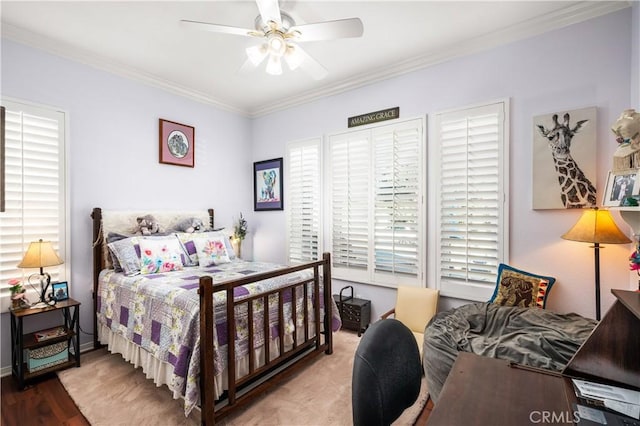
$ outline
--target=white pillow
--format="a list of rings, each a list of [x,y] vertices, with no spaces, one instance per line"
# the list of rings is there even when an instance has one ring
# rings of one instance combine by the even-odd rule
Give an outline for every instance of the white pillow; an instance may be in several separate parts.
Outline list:
[[[205,267],[230,262],[230,259],[226,247],[223,236],[211,236],[208,238],[197,238],[193,240],[196,248],[199,264],[201,267]]]
[[[182,247],[179,242],[175,237],[161,239],[157,238],[139,238],[140,252],[140,270],[141,274],[159,273],[180,270],[184,268],[183,259],[184,253]]]
[[[195,241],[198,240],[203,240],[221,238],[224,242],[227,253],[230,260],[234,260],[236,256],[229,239],[222,231],[208,231],[210,232],[196,233],[174,233],[180,241],[188,257],[184,266],[191,266],[198,265],[199,263]]]

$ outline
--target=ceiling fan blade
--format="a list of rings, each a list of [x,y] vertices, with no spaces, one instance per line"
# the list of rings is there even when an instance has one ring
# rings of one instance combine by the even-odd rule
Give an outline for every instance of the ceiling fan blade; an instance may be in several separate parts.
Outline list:
[[[190,28],[195,29],[228,34],[246,36],[264,36],[264,34],[255,30],[209,23],[187,20],[180,20],[181,24]]]
[[[364,31],[362,21],[358,18],[349,18],[340,20],[298,25],[289,29],[288,34],[295,32],[299,34],[293,38],[297,41],[307,41],[326,40],[342,38],[361,37]]]
[[[252,59],[247,59],[244,63],[239,70],[240,74],[246,75],[250,73],[256,69],[258,65],[254,65],[254,63],[250,60]]]
[[[298,67],[302,69],[310,75],[314,80],[321,80],[328,74],[328,70],[313,58],[300,47],[294,44],[292,44],[288,47],[294,49],[292,50],[288,49],[285,55],[285,59],[292,70]]]
[[[270,21],[274,21],[279,27],[282,22],[280,8],[279,10],[278,0],[256,0],[257,5],[263,22],[266,25]]]

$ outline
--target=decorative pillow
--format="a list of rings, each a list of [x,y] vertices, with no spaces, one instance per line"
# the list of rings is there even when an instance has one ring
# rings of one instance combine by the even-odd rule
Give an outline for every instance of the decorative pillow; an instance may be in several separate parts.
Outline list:
[[[178,240],[174,237],[170,238],[139,238],[140,252],[140,262],[141,266],[140,271],[141,274],[159,273],[179,270],[183,270],[183,259],[184,253]]]
[[[221,231],[209,231],[211,232],[195,233],[177,233],[175,234],[182,244],[184,250],[188,257],[185,266],[194,266],[199,264],[198,255],[195,243],[196,240],[219,239],[223,240],[229,260],[234,260],[236,257],[230,242],[226,235]]]
[[[500,305],[507,306],[534,307],[545,308],[547,297],[550,290],[555,281],[554,277],[539,275],[517,269],[505,264],[500,264],[499,267],[496,287],[490,302]]]
[[[127,275],[137,275],[140,271],[140,249],[138,243],[138,237],[131,237],[118,240],[108,243],[108,247],[114,261],[114,267],[116,258],[122,271]]]
[[[209,238],[200,238],[193,240],[196,248],[199,264],[201,267],[205,267],[230,262],[224,241],[225,237],[213,237]]]
[[[106,260],[112,265],[113,269],[117,272],[123,272],[123,269],[120,264],[114,252],[109,248],[108,244],[121,240],[128,238],[133,237],[132,235],[127,235],[113,232],[109,232],[106,239],[107,241],[108,253],[109,259]]]

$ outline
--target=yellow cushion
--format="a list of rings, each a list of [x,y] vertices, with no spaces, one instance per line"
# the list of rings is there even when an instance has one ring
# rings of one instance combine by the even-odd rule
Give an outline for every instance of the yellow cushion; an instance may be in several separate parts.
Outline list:
[[[395,309],[395,318],[399,320],[414,332],[422,334],[427,324],[436,312],[439,294],[438,290],[426,288],[404,287],[401,286],[397,288],[397,297]]]

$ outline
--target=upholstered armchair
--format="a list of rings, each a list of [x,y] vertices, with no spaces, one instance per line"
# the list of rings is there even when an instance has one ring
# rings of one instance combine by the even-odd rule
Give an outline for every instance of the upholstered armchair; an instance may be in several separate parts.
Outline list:
[[[399,320],[412,331],[419,349],[420,357],[422,360],[423,343],[423,339],[425,327],[437,311],[437,306],[439,298],[439,291],[434,289],[413,287],[399,286],[397,289],[397,297],[395,307],[381,316],[383,320],[393,314],[395,319]]]

